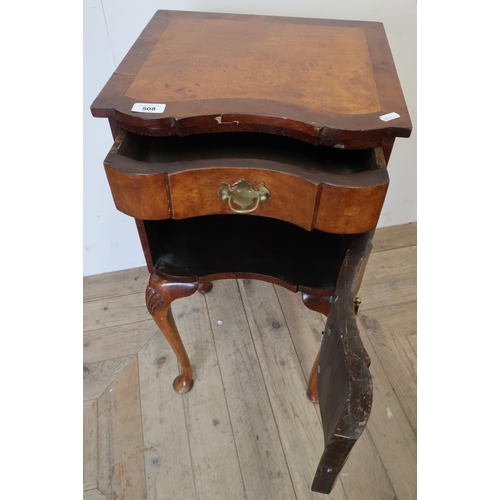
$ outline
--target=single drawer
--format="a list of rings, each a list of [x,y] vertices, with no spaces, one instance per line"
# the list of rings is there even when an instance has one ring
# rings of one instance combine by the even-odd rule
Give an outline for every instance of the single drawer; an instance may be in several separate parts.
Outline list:
[[[283,171],[261,168],[261,161],[245,160],[245,167],[223,166],[188,170],[175,173],[169,176],[169,185],[171,194],[172,216],[175,220],[204,215],[236,213],[276,218],[307,229],[312,229],[314,222],[314,211],[319,189],[319,185],[306,178]]]
[[[136,218],[145,220],[180,219],[219,214],[240,214],[268,217],[286,221],[308,230],[315,228],[329,233],[350,234],[364,232],[375,228],[382,208],[389,181],[381,148],[358,150],[344,150],[312,145],[290,138],[265,134],[243,133],[224,133],[179,137],[148,137],[121,131],[104,163],[115,204],[119,210]]]

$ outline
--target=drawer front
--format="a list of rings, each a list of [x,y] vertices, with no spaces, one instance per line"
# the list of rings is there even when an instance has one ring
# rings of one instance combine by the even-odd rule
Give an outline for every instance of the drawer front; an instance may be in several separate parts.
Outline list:
[[[110,167],[109,165],[105,165],[105,170],[115,204],[118,210],[137,219],[150,220],[170,219],[169,202],[164,173],[148,174],[140,174],[124,172]]]
[[[104,163],[109,183],[116,206],[121,211],[135,218],[144,220],[183,219],[206,215],[243,213],[282,220],[308,230],[317,229],[328,233],[355,234],[375,229],[384,201],[389,181],[382,149],[351,151],[319,150],[312,146],[288,142],[283,145],[276,137],[255,137],[241,138],[216,137],[185,143],[187,139],[153,138],[139,136],[121,131]],[[239,140],[237,147],[232,143]]]
[[[173,219],[181,219],[204,215],[241,213],[274,218],[289,222],[308,230],[314,228],[314,217],[319,185],[306,179],[288,173],[267,170],[244,168],[209,168],[184,171],[169,175],[169,184]],[[231,188],[250,189],[252,195],[246,199],[251,203],[247,205],[236,191],[224,200],[219,193],[226,186],[229,193]],[[258,190],[259,184],[263,192],[269,193],[268,198],[259,202],[258,195]],[[237,183],[243,179],[253,186]],[[239,198],[243,205],[237,204]],[[251,197],[256,197],[254,202]]]
[[[146,174],[129,173],[116,170],[106,165],[106,172],[116,207],[125,214],[143,220],[182,219],[205,215],[243,213],[279,219],[296,225],[308,230],[315,228],[329,233],[350,234],[360,233],[375,229],[384,201],[389,181],[386,171],[365,172],[361,178],[366,179],[369,175],[371,185],[355,184],[347,186],[313,182],[295,175],[268,170],[239,168],[209,168],[188,170],[168,175],[164,173]],[[225,187],[231,194],[231,188],[247,188],[252,193],[248,207],[239,205],[237,192],[223,200],[220,189]],[[266,195],[262,201],[258,200],[259,186]],[[242,179],[252,186],[241,184]]]
[[[357,234],[375,229],[382,209],[389,181],[386,171],[375,172],[380,179],[378,185],[370,186],[348,187],[323,184],[316,221],[315,228],[329,233],[350,234]]]

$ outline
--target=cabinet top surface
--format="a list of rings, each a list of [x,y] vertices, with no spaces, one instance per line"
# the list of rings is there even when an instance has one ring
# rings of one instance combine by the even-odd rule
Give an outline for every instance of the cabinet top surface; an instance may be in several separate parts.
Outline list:
[[[197,133],[240,131],[259,131],[293,136],[309,142],[351,147],[367,141],[375,144],[385,137],[409,137],[411,130],[411,123],[382,23],[170,11],[157,11],[91,106],[93,116],[115,118],[123,128],[150,135],[186,135]],[[136,103],[165,104],[163,113],[149,113],[130,111]],[[379,117],[395,112],[400,117],[385,121]]]

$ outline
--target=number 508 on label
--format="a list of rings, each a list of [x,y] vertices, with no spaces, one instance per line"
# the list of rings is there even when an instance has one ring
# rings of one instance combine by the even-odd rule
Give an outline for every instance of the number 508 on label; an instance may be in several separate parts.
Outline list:
[[[165,104],[151,103],[135,103],[132,108],[131,110],[132,112],[153,113],[163,113],[165,109],[166,105]]]

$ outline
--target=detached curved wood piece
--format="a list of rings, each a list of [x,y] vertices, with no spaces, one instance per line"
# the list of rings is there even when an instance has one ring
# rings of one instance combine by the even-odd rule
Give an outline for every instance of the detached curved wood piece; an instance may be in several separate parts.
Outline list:
[[[310,309],[328,316],[330,308],[330,296],[322,296],[304,293],[302,293],[302,298],[305,305]],[[319,350],[311,370],[308,382],[307,396],[310,401],[316,404],[319,403],[319,400],[317,384],[317,378],[319,358]],[[355,289],[355,295],[358,293],[366,266],[370,252],[369,251],[363,260],[362,265],[358,274]],[[354,308],[354,314],[357,316],[361,300],[359,297],[355,297],[353,306]]]
[[[373,231],[359,236],[350,245],[340,271],[320,351],[317,373],[319,401],[325,441],[325,448],[316,472],[312,487],[313,491],[329,494],[352,448],[365,428],[371,411],[373,390],[369,369],[370,361],[359,336],[353,304],[355,298],[356,278],[363,270],[363,264],[370,251]]]
[[[170,305],[176,299],[194,294],[198,288],[198,282],[184,283],[171,282],[163,279],[151,274],[148,286],[146,290],[146,304],[149,312],[169,343],[181,366],[181,374],[175,378],[173,385],[174,389],[180,394],[184,394],[190,391],[193,385],[192,369],[190,361],[183,344],[176,326],[172,313]]]

